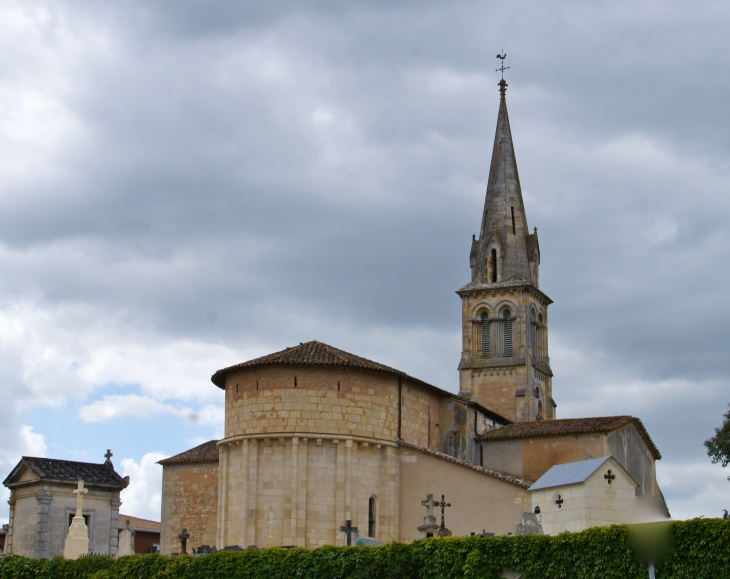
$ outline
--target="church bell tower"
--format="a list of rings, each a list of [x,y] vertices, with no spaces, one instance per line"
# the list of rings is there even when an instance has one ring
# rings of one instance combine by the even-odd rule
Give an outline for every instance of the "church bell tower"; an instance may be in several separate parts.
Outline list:
[[[499,84],[500,104],[486,196],[479,237],[473,236],[470,256],[471,282],[456,292],[462,298],[462,321],[463,345],[460,366],[460,394],[516,422],[556,419],[555,403],[552,397],[552,375],[548,353],[548,307],[553,301],[539,289],[540,254],[537,231],[529,232],[519,179],[506,102],[507,83],[502,79]]]

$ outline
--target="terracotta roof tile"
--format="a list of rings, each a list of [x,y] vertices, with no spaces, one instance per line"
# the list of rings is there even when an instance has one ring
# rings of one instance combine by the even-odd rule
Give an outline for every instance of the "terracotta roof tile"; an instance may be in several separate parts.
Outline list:
[[[85,486],[102,486],[122,489],[127,486],[127,482],[114,470],[113,466],[109,466],[103,463],[90,463],[55,459],[24,456],[3,483],[7,486],[22,464],[26,466],[42,480],[70,483],[75,483],[80,479],[84,480]]]
[[[531,486],[533,482],[518,478],[512,475],[498,471],[479,466],[443,453],[429,449],[401,440],[397,440],[397,444],[401,447],[410,449],[419,452],[430,455],[445,461],[462,466],[483,474],[526,489]]]
[[[633,423],[656,459],[660,459],[661,455],[640,419],[630,416],[611,416],[605,417],[575,418],[544,421],[538,421],[510,424],[476,437],[478,441],[488,441],[531,438],[600,432],[609,432]]]
[[[126,527],[126,522],[129,521],[130,527],[133,530],[156,532],[161,532],[161,523],[154,521],[128,515],[120,514],[118,516],[118,525],[120,530]]]
[[[406,373],[362,357],[352,354],[317,341],[311,341],[293,347],[223,369],[217,371],[211,379],[215,385],[224,388],[225,376],[228,372],[242,368],[275,364],[295,364],[345,366],[381,371],[404,377],[408,377]]]
[[[177,455],[158,461],[158,464],[164,465],[201,463],[210,463],[219,461],[219,454],[217,446],[218,440],[212,440],[198,446]]]

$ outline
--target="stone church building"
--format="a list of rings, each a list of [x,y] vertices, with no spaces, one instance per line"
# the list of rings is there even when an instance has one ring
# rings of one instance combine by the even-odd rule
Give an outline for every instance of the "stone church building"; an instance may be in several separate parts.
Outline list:
[[[215,372],[211,381],[225,392],[225,436],[162,461],[163,471],[161,550],[167,554],[180,551],[179,533],[186,527],[190,546],[296,546],[345,545],[347,521],[363,536],[382,541],[415,539],[438,531],[440,513],[426,497],[447,498],[446,527],[455,535],[486,532],[510,534],[526,512],[544,517],[550,533],[627,521],[642,497],[667,511],[655,475],[655,461],[662,457],[639,419],[631,416],[557,419],[548,345],[550,299],[539,286],[540,251],[537,230],[529,231],[520,185],[505,96],[507,85],[502,79],[496,133],[479,237],[472,238],[470,257],[471,280],[456,292],[462,300],[462,350],[458,396],[400,371],[314,340]],[[551,468],[568,464],[558,473]]]

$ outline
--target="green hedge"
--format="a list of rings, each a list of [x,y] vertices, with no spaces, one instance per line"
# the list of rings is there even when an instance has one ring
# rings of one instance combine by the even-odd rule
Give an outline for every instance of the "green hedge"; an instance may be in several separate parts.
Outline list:
[[[645,579],[648,575],[646,569],[636,562],[627,537],[626,526],[591,528],[579,533],[565,533],[555,537],[531,536],[485,538],[477,537],[426,539],[407,544],[394,542],[380,547],[324,547],[312,550],[278,548],[240,552],[227,551],[196,558],[182,556],[169,558],[157,555],[129,556],[115,560],[109,557],[88,557],[73,562],[57,558],[50,560],[35,560],[11,556],[0,559],[0,579],[166,579],[311,579],[496,579],[506,569],[524,571],[526,579]],[[657,579],[730,579],[730,520],[714,519],[695,519],[673,524],[676,543],[675,553],[657,568]]]

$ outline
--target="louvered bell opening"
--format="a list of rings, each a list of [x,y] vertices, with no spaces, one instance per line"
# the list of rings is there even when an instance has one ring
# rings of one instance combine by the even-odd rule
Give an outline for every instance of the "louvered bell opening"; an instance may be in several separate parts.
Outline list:
[[[488,315],[486,312],[482,314],[482,358],[490,358],[491,354],[490,343],[490,324]]]
[[[511,357],[513,354],[512,331],[512,319],[510,311],[504,311],[504,357]]]

